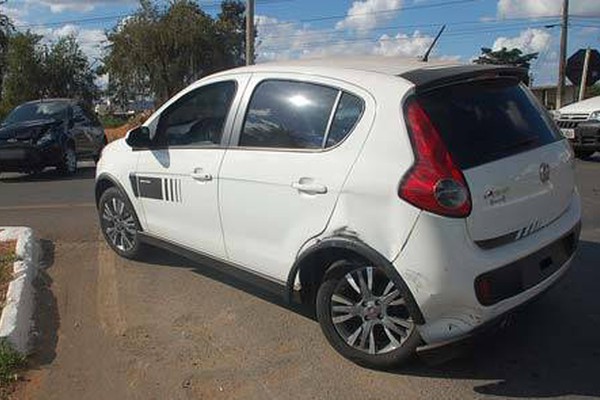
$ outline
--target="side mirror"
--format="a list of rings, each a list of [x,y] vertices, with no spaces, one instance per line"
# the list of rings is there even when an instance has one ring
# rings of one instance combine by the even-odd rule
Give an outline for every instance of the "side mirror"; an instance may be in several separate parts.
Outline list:
[[[135,149],[146,148],[150,147],[152,142],[150,136],[150,131],[148,127],[143,126],[139,126],[129,131],[126,137],[126,143],[130,146]]]

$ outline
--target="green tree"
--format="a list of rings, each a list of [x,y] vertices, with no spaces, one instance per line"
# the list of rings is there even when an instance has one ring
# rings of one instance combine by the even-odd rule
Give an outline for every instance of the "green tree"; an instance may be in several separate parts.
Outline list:
[[[109,73],[109,89],[121,103],[136,95],[153,94],[158,103],[162,103],[193,81],[213,72],[244,64],[244,4],[238,1],[226,1],[222,3],[222,10],[216,20],[203,11],[196,2],[189,0],[174,0],[166,7],[160,8],[150,0],[140,0],[140,6],[133,16],[118,24],[108,35],[109,43],[108,52],[104,60],[105,67],[103,72]]]
[[[2,97],[2,86],[3,78],[5,74],[6,70],[6,61],[10,36],[14,28],[11,21],[9,17],[4,14],[0,13],[0,101]],[[6,0],[0,1],[0,5],[6,4]]]
[[[479,64],[508,65],[529,69],[531,61],[538,57],[539,53],[524,54],[520,49],[516,48],[508,50],[505,46],[502,49],[494,51],[489,48],[481,48],[482,54],[472,62]]]
[[[481,48],[482,54],[476,59],[473,62],[477,64],[508,65],[527,69],[529,72],[531,65],[531,61],[538,57],[539,53],[524,54],[519,48],[508,49],[504,46],[502,49],[494,51],[489,48]],[[530,80],[528,73],[523,82],[528,85]]]
[[[44,72],[44,94],[49,97],[54,97],[77,98],[89,104],[98,96],[98,89],[94,82],[95,78],[95,73],[91,68],[86,55],[82,51],[75,37],[71,36],[61,37],[54,45],[47,48],[44,58],[43,68]]]
[[[84,101],[91,105],[92,100],[97,97],[98,91],[94,82],[95,74],[90,67],[87,59],[74,37],[70,36],[59,39],[55,44],[48,46],[41,45],[42,37],[28,31],[15,33],[10,36],[6,60],[6,66],[3,85],[3,95],[0,107],[0,114],[4,115],[16,106],[26,101],[42,98],[59,97],[76,98]]]
[[[40,43],[42,37],[28,31],[24,33],[16,33],[10,37],[6,59],[6,70],[4,76],[3,89],[2,108],[3,112],[7,112],[15,106],[25,101],[40,98],[44,91],[44,79],[43,75],[44,71],[43,65],[44,55]]]

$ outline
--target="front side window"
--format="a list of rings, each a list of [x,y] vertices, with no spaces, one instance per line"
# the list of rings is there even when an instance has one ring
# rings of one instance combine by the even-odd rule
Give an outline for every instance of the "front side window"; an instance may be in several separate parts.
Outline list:
[[[339,90],[315,84],[299,82],[271,80],[260,83],[253,93],[243,127],[239,143],[240,146],[250,147],[299,149],[319,149],[323,147],[324,138],[327,132],[331,112],[338,96]]]
[[[226,119],[236,91],[236,83],[232,81],[225,81],[201,87],[185,95],[163,112],[158,123],[157,134],[158,141],[169,146],[211,146],[220,144]]]

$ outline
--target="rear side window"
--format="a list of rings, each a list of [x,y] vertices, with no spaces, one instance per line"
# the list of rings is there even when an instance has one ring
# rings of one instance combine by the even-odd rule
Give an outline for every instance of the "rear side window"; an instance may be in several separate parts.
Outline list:
[[[253,94],[240,139],[240,146],[255,147],[299,149],[321,149],[333,106],[338,94],[338,90],[320,85],[300,82],[280,81],[273,80],[260,83]]]
[[[474,82],[454,85],[436,90],[419,97],[419,102],[426,111],[442,137],[455,162],[464,170],[545,145],[560,139],[551,122],[526,88],[511,80],[493,80],[495,81]]]
[[[331,147],[344,140],[350,133],[362,115],[364,108],[364,104],[362,99],[348,93],[342,93],[339,103],[333,118],[329,133],[328,133],[325,147]]]

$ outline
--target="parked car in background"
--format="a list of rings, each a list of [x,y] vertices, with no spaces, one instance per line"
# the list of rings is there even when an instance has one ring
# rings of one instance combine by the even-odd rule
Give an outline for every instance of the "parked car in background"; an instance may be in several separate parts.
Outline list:
[[[310,60],[258,65],[223,72],[198,81],[167,102],[140,127],[107,146],[97,168],[96,197],[101,229],[108,244],[123,257],[135,258],[143,254],[143,245],[151,242],[192,258],[237,266],[280,285],[288,299],[299,299],[314,309],[325,337],[339,353],[359,364],[379,368],[390,368],[408,360],[421,344],[437,345],[467,338],[480,329],[503,320],[510,311],[541,294],[568,271],[579,239],[581,206],[574,179],[573,150],[529,90],[521,82],[527,71],[509,67],[425,63],[409,59],[369,58]]]
[[[568,138],[578,158],[585,158],[589,157],[597,151],[600,151],[600,95],[583,101],[571,104],[562,108],[554,113],[554,117],[563,135]]]
[[[34,173],[42,171],[45,167],[55,167],[65,174],[72,174],[77,171],[77,161],[87,159],[98,161],[103,147],[107,144],[103,127],[94,114],[78,101],[67,99],[44,99],[25,103],[15,108],[4,120],[0,126],[0,172],[17,172]]]

